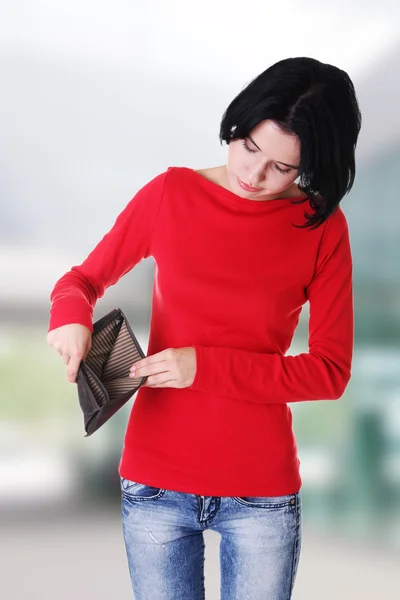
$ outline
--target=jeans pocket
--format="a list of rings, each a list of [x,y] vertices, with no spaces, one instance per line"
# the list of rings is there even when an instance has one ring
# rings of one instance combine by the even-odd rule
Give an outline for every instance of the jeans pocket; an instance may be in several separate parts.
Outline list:
[[[299,492],[291,494],[278,496],[258,496],[238,497],[234,497],[234,501],[235,500],[242,505],[252,507],[259,508],[280,509],[278,508],[288,507],[295,508],[297,499]]]
[[[131,500],[150,500],[155,499],[160,497],[165,494],[165,489],[134,481],[120,476],[121,490],[123,496],[127,497]]]

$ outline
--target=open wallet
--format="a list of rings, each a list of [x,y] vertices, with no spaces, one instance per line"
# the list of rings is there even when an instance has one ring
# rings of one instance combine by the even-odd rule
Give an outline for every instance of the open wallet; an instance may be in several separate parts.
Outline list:
[[[145,355],[124,313],[120,308],[116,308],[101,318],[93,324],[92,345],[84,360],[80,364],[76,381],[80,406],[83,412],[84,418],[85,437],[92,435],[126,403],[146,380],[148,377],[129,378],[130,368],[136,361],[141,360]]]

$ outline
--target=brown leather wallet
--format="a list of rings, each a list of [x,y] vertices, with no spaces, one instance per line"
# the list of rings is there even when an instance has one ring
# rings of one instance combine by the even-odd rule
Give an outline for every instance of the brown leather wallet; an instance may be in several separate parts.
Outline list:
[[[116,308],[101,318],[93,324],[92,345],[85,359],[81,361],[76,381],[80,406],[83,412],[84,418],[85,437],[92,435],[127,402],[145,381],[148,377],[129,378],[130,368],[136,361],[141,360],[145,355],[124,313],[120,308]]]

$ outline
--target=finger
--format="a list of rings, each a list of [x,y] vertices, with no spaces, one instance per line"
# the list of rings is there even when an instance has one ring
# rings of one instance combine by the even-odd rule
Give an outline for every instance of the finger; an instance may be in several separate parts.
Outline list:
[[[154,389],[163,388],[169,388],[173,387],[174,388],[178,388],[178,387],[175,382],[171,380],[172,381],[167,381],[162,383],[151,385],[146,384],[148,383],[143,384],[144,386],[149,387]]]
[[[171,358],[173,350],[171,349],[166,349],[158,353],[148,356],[135,362],[132,366],[147,367],[148,365],[165,363]]]
[[[59,349],[58,353],[62,358],[63,361],[65,365],[68,365],[70,360],[70,355],[66,353],[64,353],[60,350]]]
[[[165,360],[153,360],[155,359],[150,360],[150,358],[146,358],[136,362],[130,367],[130,371],[138,371],[138,369],[143,369],[143,372],[150,373],[150,369],[152,373],[156,372],[160,372],[167,369]]]
[[[75,383],[76,381],[77,376],[81,360],[81,358],[76,356],[72,356],[74,357],[71,357],[68,364],[67,375],[67,380],[72,383]]]
[[[164,370],[159,362],[155,364],[141,367],[136,367],[133,365],[130,370],[130,377],[138,377],[151,376],[157,374],[168,373],[169,371],[165,366]]]
[[[171,374],[168,375],[170,376],[165,376],[165,374],[159,374],[157,375],[153,375],[147,378],[146,382],[143,385],[147,387],[175,387],[175,385],[170,385],[176,383],[171,376]]]

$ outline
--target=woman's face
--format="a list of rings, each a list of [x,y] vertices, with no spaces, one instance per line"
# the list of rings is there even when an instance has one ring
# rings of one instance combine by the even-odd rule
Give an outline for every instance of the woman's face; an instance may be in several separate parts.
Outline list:
[[[228,149],[228,156],[226,168],[226,173],[230,189],[239,196],[260,200],[279,198],[291,186],[298,176],[300,160],[300,143],[297,136],[284,133],[272,120],[264,120],[257,125],[244,140],[240,139],[230,142]],[[246,185],[256,189],[243,189]]]

